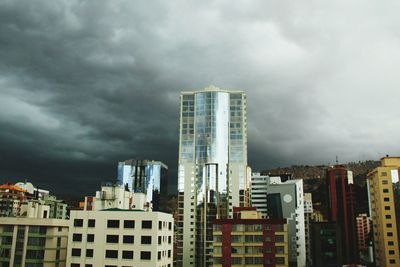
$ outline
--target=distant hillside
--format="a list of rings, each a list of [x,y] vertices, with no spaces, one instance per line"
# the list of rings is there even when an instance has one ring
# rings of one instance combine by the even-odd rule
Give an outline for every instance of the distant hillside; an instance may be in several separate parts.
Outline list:
[[[314,165],[316,166],[308,165],[295,165],[288,167],[280,167],[271,169],[264,170],[260,173],[264,175],[283,174],[292,174],[292,177],[298,179],[312,179],[324,177],[324,171],[330,166],[326,165]],[[353,172],[353,176],[356,177],[364,176],[365,177],[368,172],[372,170],[379,165],[380,161],[374,161],[370,160],[366,161],[355,163],[357,162],[352,162],[345,164],[340,164],[346,167]]]

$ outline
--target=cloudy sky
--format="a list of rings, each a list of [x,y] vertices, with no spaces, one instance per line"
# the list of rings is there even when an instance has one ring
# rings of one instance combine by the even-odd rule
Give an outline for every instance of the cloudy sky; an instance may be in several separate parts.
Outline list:
[[[56,193],[93,194],[101,181],[115,178],[117,161],[135,157],[161,160],[170,167],[170,189],[174,189],[177,161],[179,92],[185,90],[200,89],[212,84],[222,88],[245,90],[248,96],[249,146],[249,164],[256,170],[286,165],[333,163],[337,154],[342,162],[376,159],[385,154],[400,155],[399,141],[400,131],[400,36],[399,1],[247,1],[172,1],[61,1],[0,0],[0,182],[28,179],[38,186],[49,189]]]

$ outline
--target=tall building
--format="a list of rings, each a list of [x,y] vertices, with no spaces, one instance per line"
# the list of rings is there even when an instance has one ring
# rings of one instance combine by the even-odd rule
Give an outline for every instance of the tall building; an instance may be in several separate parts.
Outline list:
[[[0,219],[0,266],[36,266],[51,267],[55,266],[66,267],[66,260],[68,229],[69,221],[60,219],[36,218],[17,218],[9,217]]]
[[[124,266],[143,266],[172,267],[173,259],[173,232],[174,228],[172,215],[160,212],[149,212],[138,210],[107,209],[98,211],[80,210],[75,210],[71,211],[70,220],[70,228],[68,236],[68,247],[67,266],[71,267]]]
[[[256,207],[257,211],[261,212],[263,217],[266,218],[267,216],[267,189],[269,176],[263,176],[259,174],[261,173],[253,173],[251,178],[250,195],[250,200],[252,207]]]
[[[311,237],[312,241],[311,244],[312,248],[311,249],[312,253],[313,267],[334,267],[343,266],[343,250],[341,238],[341,229],[339,224],[331,222],[313,222],[311,225]]]
[[[119,162],[117,179],[133,193],[141,193],[146,194],[146,200],[154,211],[158,211],[160,207],[160,194],[167,195],[167,180],[168,166],[159,161],[143,160],[131,159],[121,162]]]
[[[305,236],[306,256],[307,266],[311,266],[312,264],[311,243],[310,231],[311,227],[311,222],[313,221],[312,217],[314,210],[313,211],[312,194],[310,193],[304,193],[304,218],[305,232]]]
[[[388,156],[381,159],[381,166],[376,168],[367,175],[367,182],[369,191],[370,213],[373,225],[374,253],[375,261],[377,267],[391,267],[400,266],[399,252],[398,227],[399,222],[395,219],[399,211],[400,210],[396,210],[396,202],[399,201],[398,196],[396,198],[394,193],[399,183],[399,179],[400,157],[388,157]]]
[[[289,266],[303,267],[306,266],[306,254],[305,233],[304,206],[303,181],[300,179],[289,180],[282,182],[280,177],[269,177],[267,191],[267,216],[271,219],[287,219],[288,231],[288,237],[289,239],[288,244]]]
[[[288,267],[288,241],[286,220],[282,219],[266,219],[254,208],[240,208],[236,210],[237,215],[230,219],[218,219],[214,221],[213,244],[213,255],[214,267],[245,266],[249,266]]]
[[[248,191],[250,174],[250,169],[247,165],[247,143],[246,94],[241,91],[229,91],[210,86],[201,91],[189,92],[183,92],[180,97],[179,163],[178,172],[178,197],[177,248],[177,266],[212,266],[212,222],[216,219],[226,218],[233,215],[233,206],[247,206],[249,201]]]
[[[342,238],[341,238],[343,250],[343,264],[350,264],[359,263],[359,255],[357,249],[356,226],[355,201],[355,194],[353,190],[353,173],[339,164],[327,169],[326,176],[329,208],[328,215],[328,221],[330,222],[337,223],[340,227],[342,231]]]

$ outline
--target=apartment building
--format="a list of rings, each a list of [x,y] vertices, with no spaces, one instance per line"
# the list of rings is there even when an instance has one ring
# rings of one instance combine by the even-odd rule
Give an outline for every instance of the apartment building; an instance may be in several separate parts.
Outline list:
[[[367,182],[369,191],[370,213],[373,225],[374,253],[375,261],[377,267],[396,267],[400,266],[398,232],[398,222],[396,218],[399,212],[396,208],[396,202],[400,201],[395,195],[394,192],[399,184],[399,179],[400,157],[388,157],[388,156],[381,159],[381,166],[376,168],[367,175]]]
[[[24,218],[6,217],[0,219],[0,266],[25,266],[34,267],[38,266],[47,267],[62,267],[66,266],[68,231],[69,222],[67,220],[42,218]]]
[[[234,218],[230,219],[218,219],[214,221],[213,234],[213,267],[243,266],[256,266],[279,267],[288,267],[288,241],[286,220],[263,219],[261,213],[256,211],[256,208],[234,208]]]
[[[149,212],[141,210],[131,210],[109,209],[96,211],[84,210],[72,210],[70,216],[70,229],[68,239],[68,254],[67,265],[73,267],[122,266],[138,266],[145,267],[149,266],[166,267],[172,267],[173,259],[173,234],[174,228],[172,215],[160,212]]]

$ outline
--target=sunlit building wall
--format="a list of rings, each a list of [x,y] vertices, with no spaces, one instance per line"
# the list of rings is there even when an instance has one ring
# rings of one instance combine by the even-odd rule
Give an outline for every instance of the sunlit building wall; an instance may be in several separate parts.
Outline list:
[[[398,187],[399,179],[400,157],[386,157],[381,159],[381,166],[376,168],[368,174],[367,179],[369,192],[370,210],[373,226],[374,252],[374,256],[377,267],[400,267],[398,233],[398,222],[396,219],[396,214],[394,189]]]

